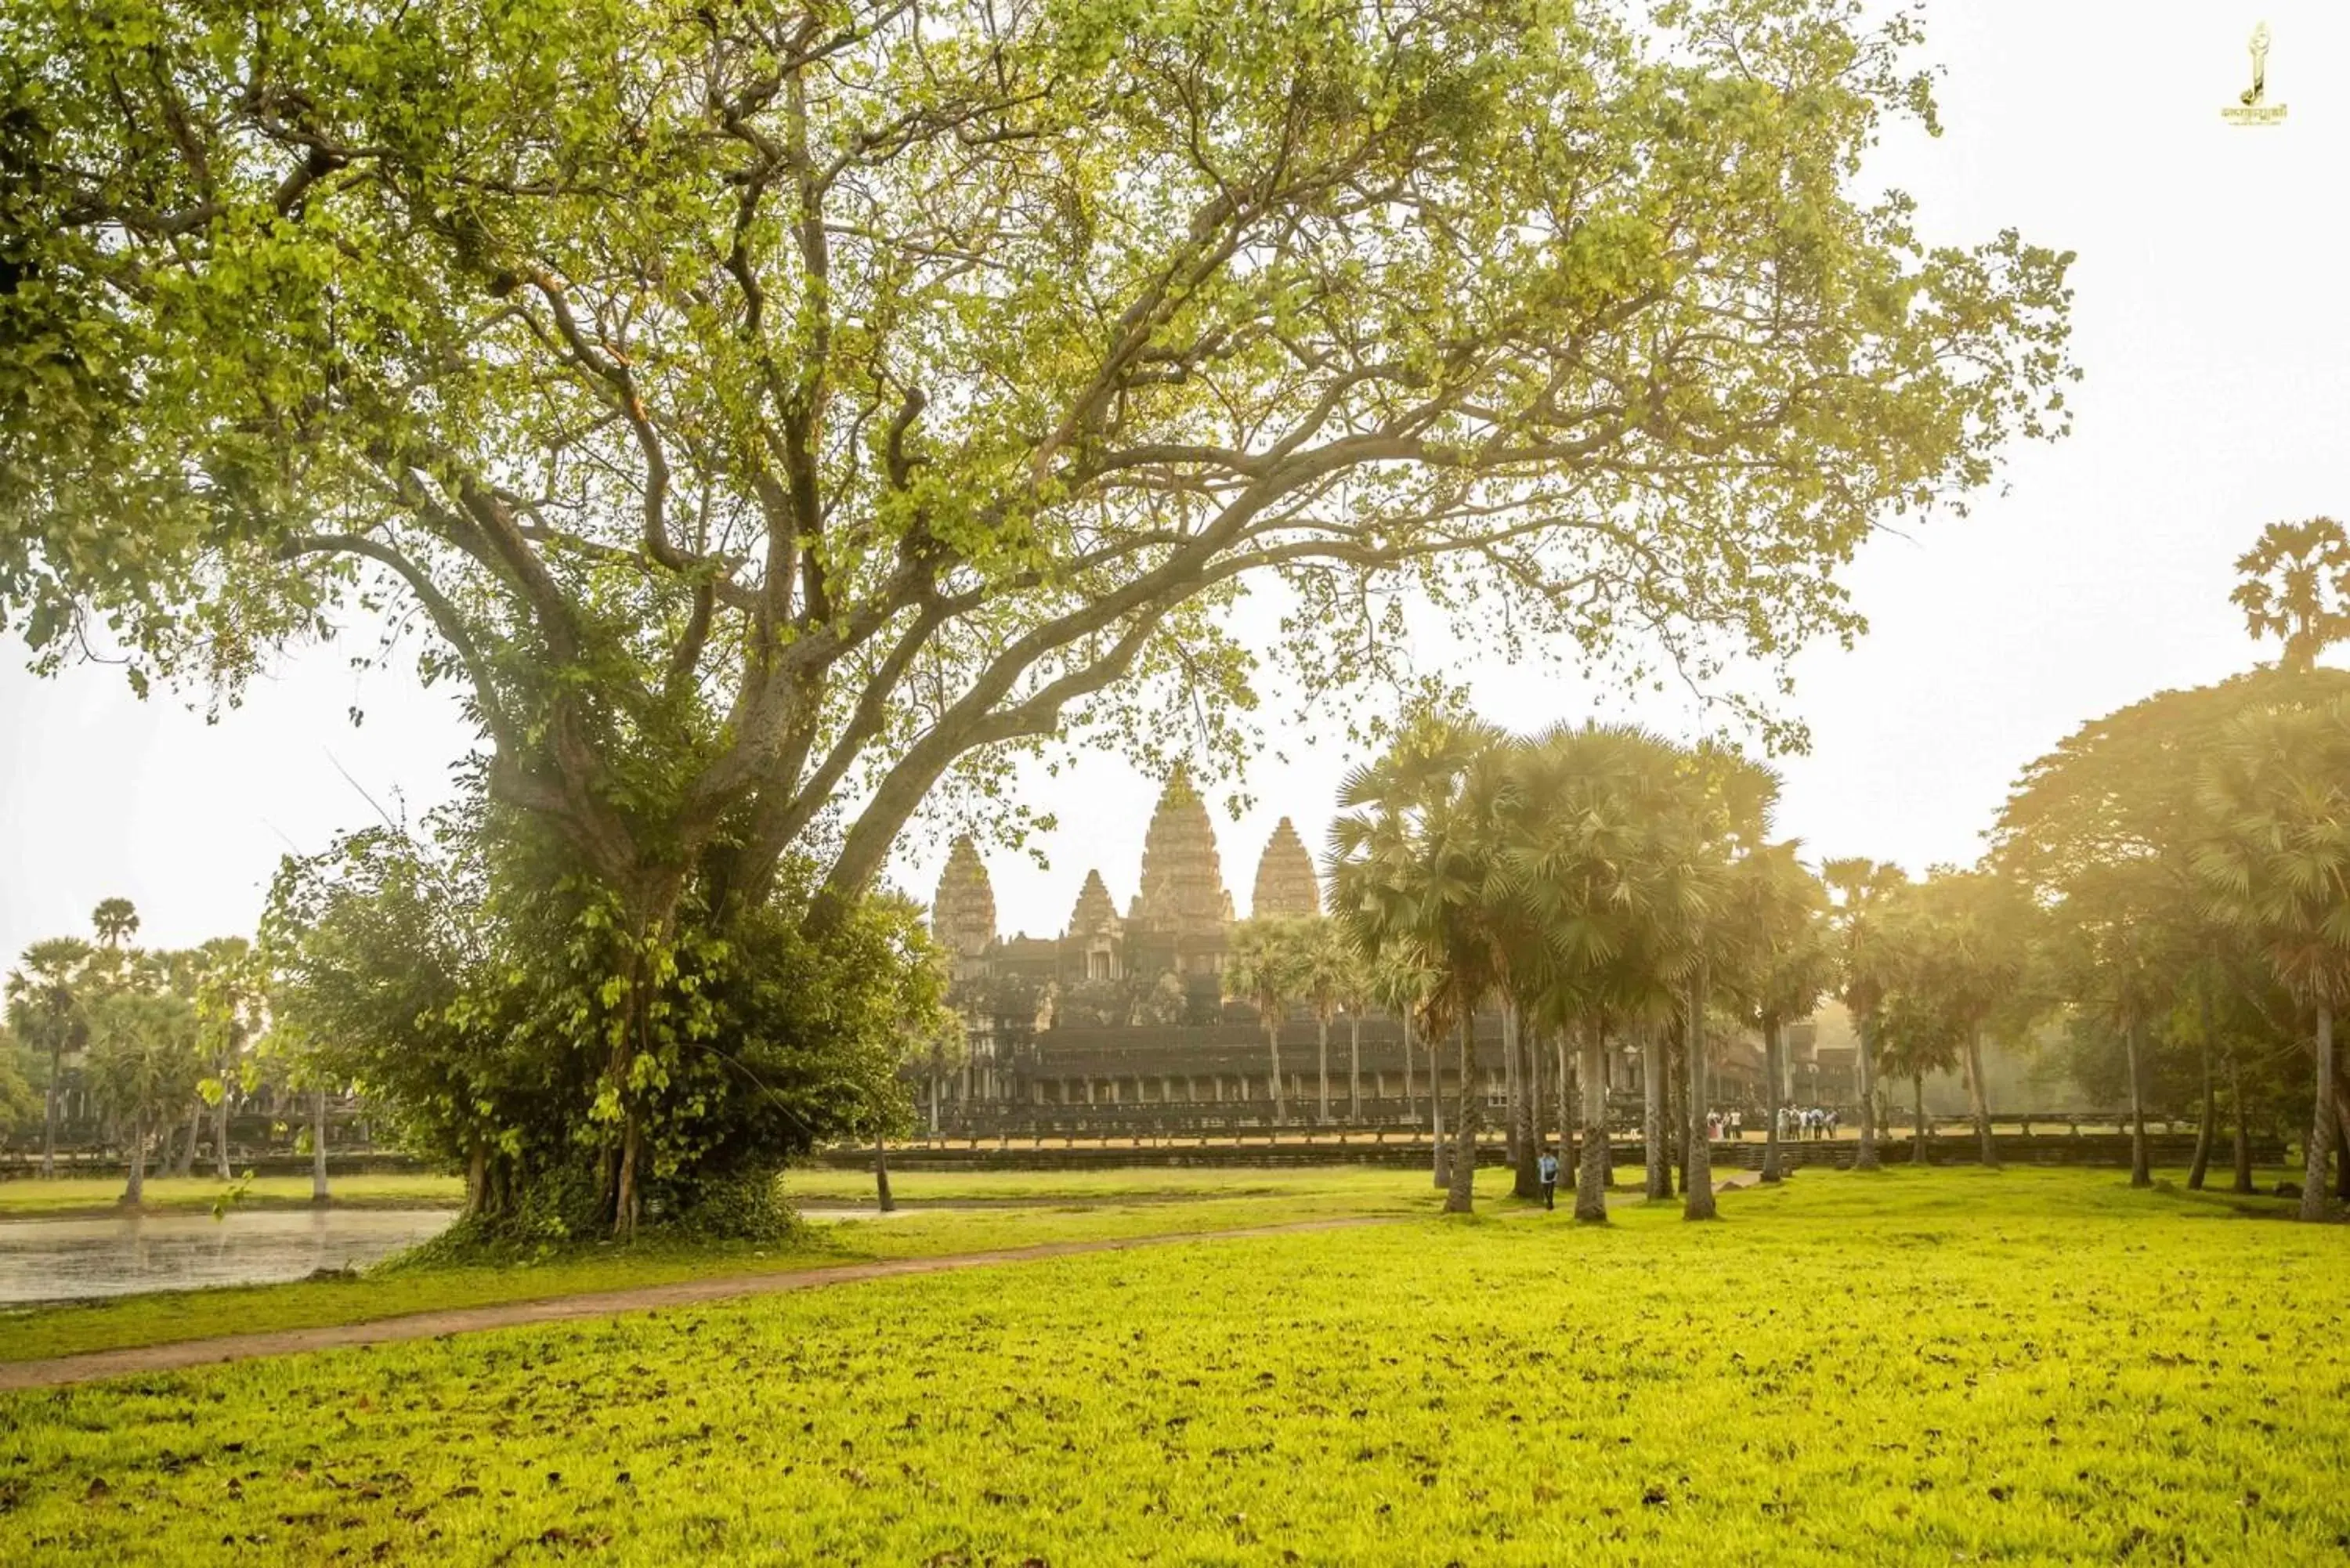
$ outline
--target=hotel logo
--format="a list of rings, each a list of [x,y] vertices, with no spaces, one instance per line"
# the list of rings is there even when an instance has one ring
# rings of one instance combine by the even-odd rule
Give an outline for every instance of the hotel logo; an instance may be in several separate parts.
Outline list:
[[[2231,124],[2259,126],[2279,124],[2286,119],[2287,109],[2283,104],[2270,105],[2265,100],[2265,63],[2272,36],[2263,21],[2252,32],[2249,45],[2252,66],[2251,86],[2239,96],[2239,104],[2223,109],[2222,117]]]

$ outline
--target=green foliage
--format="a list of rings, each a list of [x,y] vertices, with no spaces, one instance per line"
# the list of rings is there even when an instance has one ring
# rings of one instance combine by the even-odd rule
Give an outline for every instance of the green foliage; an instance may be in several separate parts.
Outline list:
[[[2225,1207],[2074,1171],[1896,1173],[1874,1179],[1808,1170],[1781,1193],[1738,1195],[1720,1227],[1683,1226],[1652,1205],[1602,1231],[1554,1222],[1417,1224],[1155,1249],[228,1367],[10,1398],[1,1448],[13,1485],[0,1544],[45,1561],[188,1565],[251,1559],[257,1533],[287,1555],[424,1557],[454,1565],[595,1552],[620,1562],[756,1559],[782,1563],[1173,1561],[1523,1564],[1926,1564],[2139,1560],[2312,1564],[2337,1562],[2344,1520],[2334,1457],[2350,1441],[2350,1408],[2339,1397],[2339,1235],[2230,1218]]]
[[[47,1064],[35,1051],[21,1042],[8,1025],[0,1023],[0,1147],[16,1147],[29,1137],[36,1137],[43,1119],[43,1098],[39,1085],[47,1081]]]
[[[1838,574],[1886,517],[1936,509],[1990,480],[2006,446],[2065,427],[2069,261],[2005,231],[1970,246],[1928,244],[1905,196],[1866,190],[1859,165],[1887,120],[1932,118],[1912,19],[1867,26],[1844,0],[1679,4],[1661,31],[1629,3],[1526,11],[1475,0],[1415,0],[1371,23],[1353,5],[1233,0],[1194,5],[795,5],[445,1],[233,16],[185,0],[96,9],[17,1],[0,16],[0,620],[49,666],[94,639],[150,672],[212,677],[231,695],[274,646],[330,633],[385,604],[427,632],[421,674],[461,685],[501,802],[533,815],[640,925],[661,926],[688,878],[711,911],[763,899],[779,865],[854,897],[927,799],[990,800],[1019,749],[1066,735],[1159,764],[1181,749],[1232,764],[1254,745],[1257,662],[1271,653],[1311,704],[1401,677],[1391,607],[1416,594],[1477,645],[1558,656],[1631,680],[1670,664],[1713,688],[1735,662],[1777,673],[1806,640],[1859,632]],[[1269,646],[1244,645],[1225,612],[1259,584],[1289,606]]]
[[[552,1241],[635,1222],[629,1182],[647,1216],[715,1231],[774,1234],[781,1218],[754,1198],[788,1159],[827,1139],[899,1125],[909,1111],[899,1069],[943,1027],[941,975],[910,902],[877,896],[839,910],[816,931],[804,919],[805,881],[720,926],[691,901],[666,931],[633,932],[609,896],[566,868],[563,856],[528,817],[475,805],[433,818],[421,836],[385,828],[348,836],[326,855],[281,870],[265,931],[281,1037],[295,1044],[312,1082],[356,1083],[406,1144],[466,1169],[476,1228]]]

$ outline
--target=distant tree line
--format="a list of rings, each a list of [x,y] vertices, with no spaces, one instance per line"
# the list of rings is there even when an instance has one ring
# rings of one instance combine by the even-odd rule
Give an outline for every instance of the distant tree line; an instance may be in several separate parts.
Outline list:
[[[1387,753],[1346,782],[1328,855],[1337,951],[1325,932],[1264,928],[1244,932],[1228,981],[1261,1006],[1279,1078],[1279,1023],[1292,999],[1371,994],[1391,1001],[1425,1040],[1455,1039],[1461,1071],[1454,1147],[1473,1144],[1481,1102],[1471,1016],[1490,1005],[1501,1012],[1506,1104],[1521,1192],[1530,1192],[1541,1117],[1535,1085],[1558,1085],[1557,1128],[1584,1134],[1576,1213],[1604,1220],[1608,1168],[1603,1058],[1619,1044],[1643,1057],[1648,1196],[1671,1197],[1678,1170],[1690,1218],[1714,1212],[1705,1119],[1709,1062],[1730,1026],[1759,1031],[1767,1058],[1765,1181],[1779,1179],[1780,1028],[1833,992],[1856,1023],[1860,1168],[1877,1167],[1887,1078],[1908,1079],[1925,1158],[1924,1076],[1956,1070],[1968,1084],[1980,1158],[1999,1163],[1983,1085],[1986,1040],[2027,1047],[2053,1019],[2076,1074],[2119,1088],[2130,1109],[2134,1183],[2150,1183],[2146,1108],[2165,1086],[2191,1081],[2200,1129],[2188,1184],[2202,1187],[2219,1138],[2222,1085],[2232,1121],[2235,1187],[2251,1189],[2250,1125],[2257,1104],[2292,1115],[2303,1128],[2303,1217],[2329,1214],[2328,1162],[2350,1121],[2350,1085],[2335,1061],[2334,1016],[2350,998],[2350,676],[2315,663],[2350,628],[2350,541],[2331,519],[2272,526],[2241,561],[2236,599],[2254,633],[2283,638],[2280,662],[2208,689],[2162,694],[2087,725],[2023,772],[1978,867],[1935,867],[1923,881],[1863,857],[1808,865],[1768,831],[1779,782],[1771,770],[1711,742],[1687,746],[1632,728],[1587,724],[1520,737],[1456,712],[1423,711]],[[1452,1158],[1449,1207],[1469,1208],[1471,1158]]]

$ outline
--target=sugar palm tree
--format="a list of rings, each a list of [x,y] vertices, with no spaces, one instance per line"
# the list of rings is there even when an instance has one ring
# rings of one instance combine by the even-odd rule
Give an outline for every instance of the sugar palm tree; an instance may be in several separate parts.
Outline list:
[[[1914,1124],[1912,1164],[1926,1165],[1930,1144],[1923,1089],[1924,1077],[1930,1073],[1958,1071],[1964,1054],[1962,1033],[1953,1020],[1921,993],[1897,983],[1887,992],[1879,1026],[1879,1067],[1887,1074],[1908,1077],[1912,1085]]]
[[[42,1177],[53,1179],[65,1056],[80,1050],[88,1038],[88,1015],[83,979],[92,951],[88,944],[77,938],[54,938],[35,943],[21,956],[20,968],[9,974],[5,990],[9,1027],[28,1047],[47,1054],[49,1070],[45,1092]]]
[[[2337,520],[2320,516],[2298,523],[2272,523],[2235,566],[2241,577],[2230,597],[2245,614],[2249,631],[2256,639],[2277,637],[2282,640],[2281,667],[2290,672],[2309,672],[2324,649],[2350,638],[2350,537]]]
[[[1325,916],[1326,938],[1337,958],[1339,968],[1338,999],[1349,1023],[1348,1093],[1349,1123],[1359,1126],[1362,1120],[1361,1090],[1361,1023],[1374,999],[1374,977],[1368,965],[1346,940],[1343,932]],[[1405,1059],[1409,1067],[1409,1046]]]
[[[1269,919],[1246,920],[1235,928],[1222,976],[1227,997],[1253,1004],[1267,1037],[1274,1123],[1286,1121],[1285,1088],[1280,1052],[1280,1032],[1289,1006],[1300,992],[1302,964],[1300,943],[1289,922]]]
[[[1939,1012],[1957,1033],[1962,1050],[1981,1163],[1988,1168],[1999,1165],[1991,1128],[1983,1067],[1982,1041],[1987,1024],[1997,1012],[2016,1015],[2031,962],[2034,910],[2021,887],[1996,874],[1937,867],[1925,882],[1902,890],[1898,909],[1880,924],[1901,926],[1895,970],[1924,1006]]]
[[[1799,844],[1793,840],[1767,846],[1739,862],[1728,890],[1727,926],[1743,938],[1731,989],[1746,1021],[1759,1032],[1764,1047],[1765,1142],[1761,1180],[1767,1184],[1783,1179],[1779,1124],[1785,1083],[1783,1033],[1785,1023],[1808,1016],[1834,980],[1833,961],[1826,940],[1826,896],[1819,878],[1798,858]]]
[[[2350,700],[2314,708],[2262,707],[2250,710],[2229,726],[2221,746],[2207,765],[2200,796],[2210,826],[2195,862],[2210,890],[2214,913],[2245,935],[2265,957],[2276,979],[2314,1018],[2314,1086],[2313,1127],[2305,1150],[2301,1218],[2316,1221],[2327,1218],[2326,1168],[2335,1133],[2334,1020],[2350,992]]]
[[[1344,939],[1328,917],[1316,917],[1299,922],[1295,929],[1297,991],[1311,1009],[1317,1025],[1318,1119],[1326,1125],[1330,1120],[1329,1030],[1353,983],[1354,960]],[[1359,1103],[1359,1051],[1357,1044],[1353,1077],[1355,1101]]]
[[[2133,1186],[2148,1187],[2153,1182],[2144,1127],[2148,1024],[2170,1012],[2196,960],[2191,931],[2178,920],[2174,888],[2161,867],[2152,862],[2118,862],[2087,868],[2075,876],[2051,917],[2050,959],[2067,992],[2085,1017],[2118,1036],[2124,1047],[2130,1104]]]
[[[1860,1104],[1860,1134],[1855,1168],[1874,1170],[1879,1168],[1874,1096],[1873,1038],[1886,986],[1875,941],[1881,908],[1908,878],[1899,867],[1856,857],[1829,860],[1822,866],[1822,877],[1834,894],[1832,926],[1835,932],[1840,998],[1853,1018],[1856,1038],[1856,1075]]]
[[[213,1155],[216,1177],[223,1181],[231,1178],[226,1139],[230,1096],[241,1087],[248,1049],[263,1026],[265,1012],[264,968],[250,944],[241,936],[210,940],[198,950],[201,970],[195,1000],[206,1073],[197,1090],[212,1110]]]
[[[1478,1109],[1474,1010],[1493,990],[1493,944],[1487,921],[1489,788],[1508,737],[1482,722],[1424,715],[1408,725],[1388,754],[1349,774],[1339,792],[1341,813],[1331,829],[1329,856],[1333,914],[1357,951],[1375,961],[1394,953],[1426,966],[1431,977],[1419,1013],[1431,1044],[1450,1029],[1457,1033],[1461,1085],[1446,1208],[1462,1213],[1472,1208]]]
[[[1429,1054],[1433,1184],[1440,1189],[1449,1188],[1449,1164],[1446,1154],[1440,1087],[1433,1035],[1419,1027],[1437,985],[1437,970],[1421,950],[1407,941],[1398,941],[1368,956],[1357,953],[1367,974],[1367,994],[1372,1001],[1397,1015],[1401,1027],[1407,1116],[1413,1115],[1412,1054],[1419,1041],[1426,1041]]]
[[[1520,962],[1533,984],[1539,1017],[1576,1040],[1582,1143],[1575,1206],[1578,1220],[1604,1223],[1611,1148],[1607,1121],[1606,1052],[1610,1022],[1632,1022],[1653,1040],[1649,1024],[1668,1002],[1669,982],[1660,973],[1687,916],[1658,843],[1684,784],[1681,749],[1635,728],[1587,724],[1557,728],[1531,742],[1519,765],[1527,773],[1523,794],[1532,805],[1523,829],[1509,846],[1531,928],[1541,939]],[[1652,1071],[1647,1134],[1652,1176],[1662,1169],[1658,1074]]]
[[[105,899],[96,906],[92,914],[92,924],[101,945],[110,949],[120,949],[139,929],[140,922],[133,903],[127,898],[113,897]]]
[[[122,1203],[134,1207],[142,1201],[148,1144],[160,1116],[171,1115],[192,1090],[197,1073],[195,1009],[183,998],[166,991],[121,990],[99,998],[91,1009],[90,1043],[91,1082],[99,1099],[122,1129],[130,1168]]]

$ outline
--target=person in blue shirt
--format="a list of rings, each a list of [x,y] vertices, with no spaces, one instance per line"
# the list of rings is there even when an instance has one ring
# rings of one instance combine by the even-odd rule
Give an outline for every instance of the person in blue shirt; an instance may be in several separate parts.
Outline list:
[[[1543,1199],[1546,1211],[1555,1209],[1555,1196],[1559,1170],[1559,1160],[1553,1152],[1545,1148],[1539,1157],[1538,1168]]]

